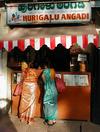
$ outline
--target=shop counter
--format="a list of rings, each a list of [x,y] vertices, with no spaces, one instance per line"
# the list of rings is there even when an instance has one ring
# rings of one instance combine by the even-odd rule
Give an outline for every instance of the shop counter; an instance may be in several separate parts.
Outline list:
[[[60,119],[77,120],[90,120],[90,103],[91,85],[91,74],[88,72],[80,73],[82,72],[58,72],[60,73],[56,73],[56,77],[57,76],[63,79],[65,83],[66,87],[66,88],[63,93],[59,93],[58,96],[58,117],[56,118]],[[40,88],[38,88],[37,91],[36,112],[36,117],[42,117],[43,115],[43,111],[42,106],[43,106],[42,102],[43,96],[43,90]],[[20,98],[21,97],[15,96],[13,96],[13,92],[16,84],[12,82],[12,109],[11,111],[12,115],[17,115],[18,111],[18,106]],[[12,76],[13,79],[13,75],[16,73],[13,73]]]
[[[64,80],[66,87],[65,91],[63,93],[59,94],[58,99],[58,118],[61,119],[78,120],[90,120],[90,102],[91,86],[91,74],[87,72],[83,73],[73,72],[63,72],[61,73],[60,74],[61,78]],[[59,76],[59,73],[58,74]]]

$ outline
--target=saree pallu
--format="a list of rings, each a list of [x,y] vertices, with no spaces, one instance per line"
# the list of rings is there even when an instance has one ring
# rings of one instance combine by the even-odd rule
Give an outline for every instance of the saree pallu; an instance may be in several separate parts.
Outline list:
[[[19,117],[21,121],[26,121],[28,123],[35,121],[34,120],[36,105],[36,92],[37,84],[33,82],[32,83],[28,82],[23,82],[23,89],[20,102],[19,113]]]

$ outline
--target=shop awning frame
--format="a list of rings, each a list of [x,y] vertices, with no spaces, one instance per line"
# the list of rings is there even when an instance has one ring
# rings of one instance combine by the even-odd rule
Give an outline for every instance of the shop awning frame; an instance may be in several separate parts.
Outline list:
[[[65,48],[69,49],[67,48],[70,48],[70,46],[76,44],[76,43],[82,48],[86,48],[89,43],[93,43],[96,47],[98,47],[99,39],[99,38],[98,34],[90,34],[86,35],[64,35],[56,36],[44,37],[36,38],[36,37],[34,38],[14,40],[0,40],[0,51],[3,47],[4,48],[8,51],[10,51],[15,47],[17,46],[19,49],[23,51],[30,45],[36,50],[39,50],[43,45],[47,45],[50,49],[54,49],[60,42]]]

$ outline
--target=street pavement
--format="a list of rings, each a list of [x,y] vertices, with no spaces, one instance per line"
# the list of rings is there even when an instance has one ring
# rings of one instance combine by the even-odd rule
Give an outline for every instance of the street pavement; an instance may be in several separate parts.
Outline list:
[[[20,122],[20,121],[17,117],[17,116],[6,115],[2,117],[0,117],[0,132],[100,132],[100,125],[94,124],[88,121],[77,121],[61,120],[57,120],[57,123],[53,126],[49,126],[45,124],[44,125],[44,121],[43,118],[35,118],[35,120],[33,124],[29,125],[25,123]]]

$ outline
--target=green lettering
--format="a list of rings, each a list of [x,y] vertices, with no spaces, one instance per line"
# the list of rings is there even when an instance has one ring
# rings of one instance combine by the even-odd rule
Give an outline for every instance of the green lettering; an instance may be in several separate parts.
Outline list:
[[[53,9],[55,8],[55,4],[50,3],[52,4],[50,4],[52,10]]]
[[[45,8],[45,3],[44,5],[43,3],[39,5],[39,9],[44,10]]]
[[[46,4],[46,8],[47,10],[54,9],[55,5],[53,4]]]
[[[57,7],[58,9],[62,9],[64,5],[62,4],[64,3],[57,3]]]
[[[39,4],[35,4],[33,5],[34,9],[35,10],[39,10]]]
[[[32,4],[28,4],[28,9],[30,12],[33,8],[33,5]]]
[[[72,9],[75,8],[77,8],[77,3],[75,2],[76,3],[72,3]]]
[[[69,3],[69,6],[72,10],[73,8],[72,3]]]
[[[67,9],[69,8],[69,3],[64,3],[64,8]]]
[[[25,13],[26,12],[28,7],[27,8],[27,4],[19,4],[18,7],[18,11],[22,11],[20,12]]]
[[[85,6],[84,2],[80,1],[82,2],[78,2],[78,8],[84,8]]]

